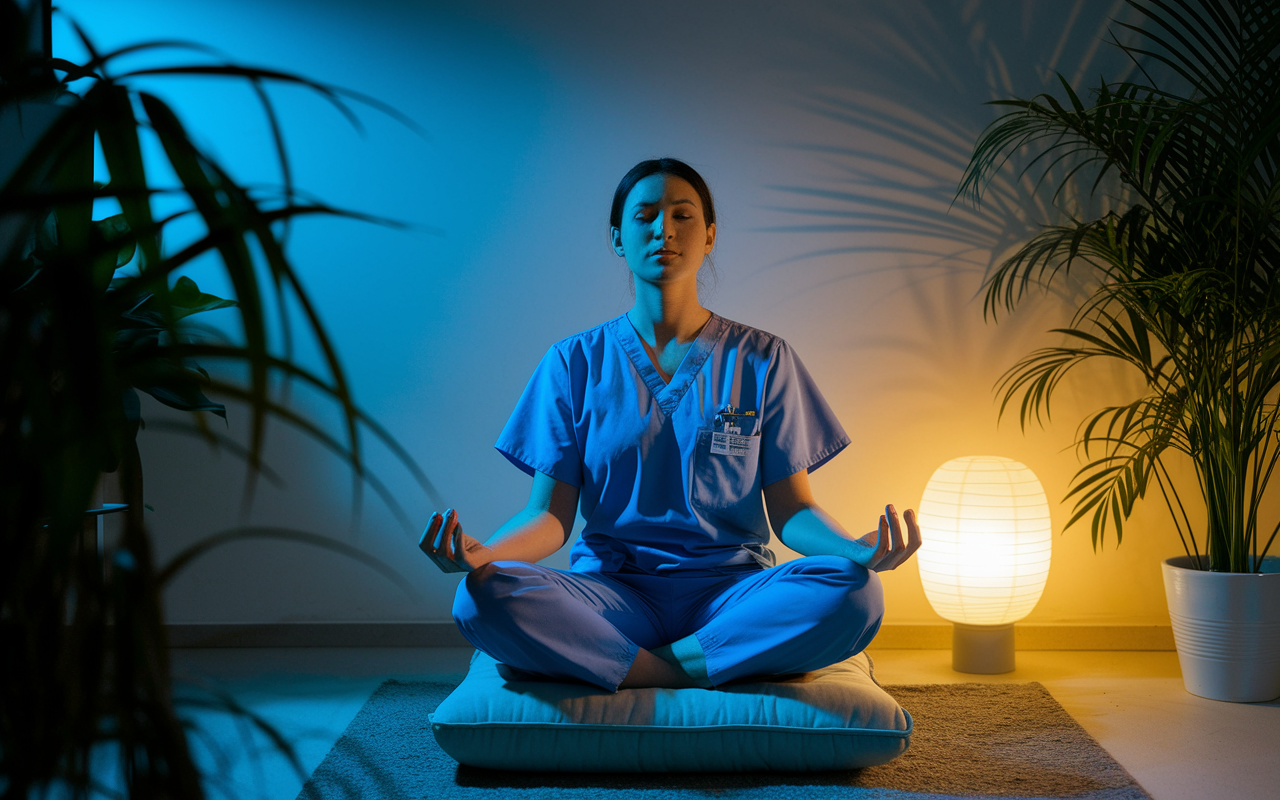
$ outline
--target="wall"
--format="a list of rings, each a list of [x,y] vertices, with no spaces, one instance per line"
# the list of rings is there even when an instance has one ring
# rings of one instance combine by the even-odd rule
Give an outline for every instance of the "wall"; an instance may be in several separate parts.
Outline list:
[[[1103,370],[1080,374],[1060,391],[1051,426],[1021,431],[1015,416],[998,423],[992,384],[1022,353],[1057,340],[1046,331],[1069,316],[1064,297],[1038,299],[996,324],[984,320],[979,286],[992,261],[1053,215],[1045,192],[1007,172],[978,212],[953,198],[973,141],[997,112],[986,101],[1051,89],[1059,71],[1077,86],[1121,73],[1125,61],[1101,39],[1120,3],[905,2],[683,3],[362,2],[70,0],[59,4],[106,49],[144,39],[190,39],[217,47],[241,62],[285,69],[387,101],[427,129],[425,138],[377,111],[357,106],[363,136],[313,92],[272,86],[300,186],[334,205],[411,222],[410,231],[344,220],[298,222],[289,249],[343,359],[361,405],[422,463],[444,504],[459,507],[467,531],[482,538],[522,505],[529,482],[490,447],[534,366],[551,342],[625,311],[630,302],[624,264],[606,247],[607,209],[615,181],[638,159],[670,154],[695,164],[715,190],[719,208],[718,283],[706,302],[718,313],[782,335],[796,347],[853,438],[853,447],[812,477],[819,501],[851,530],[870,530],[884,502],[914,506],[932,470],[952,456],[983,453],[1015,457],[1035,469],[1056,504],[1080,464],[1069,446],[1083,413],[1137,390],[1129,377]],[[417,533],[435,504],[374,436],[362,438],[373,471],[403,510],[404,525],[370,489],[353,531],[351,473],[325,449],[282,424],[272,423],[266,458],[286,484],[260,481],[250,511],[241,512],[245,467],[232,453],[154,426],[141,437],[160,556],[239,523],[303,529],[354,545],[388,565],[400,584],[351,559],[289,542],[234,543],[201,558],[177,579],[165,597],[171,622],[444,620],[459,576],[440,575],[416,549]],[[1180,549],[1161,509],[1149,502],[1132,520],[1118,549],[1112,539],[1095,555],[1084,527],[1058,534],[1048,588],[1028,623],[1168,624],[1157,563]],[[209,79],[157,78],[143,84],[172,101],[203,143],[247,183],[278,183],[265,117],[247,88]],[[891,624],[936,622],[912,564],[884,576]],[[333,408],[297,387],[290,402],[337,430]],[[229,293],[209,264],[188,271],[210,292]],[[76,57],[80,49],[63,21],[55,34],[60,55]],[[233,406],[225,433],[244,442],[247,417]],[[121,63],[204,59],[171,50]],[[319,367],[316,347],[300,341],[300,358]],[[152,402],[144,411],[151,421],[174,416]],[[1069,507],[1054,504],[1059,532]],[[567,566],[567,549],[547,562]]]

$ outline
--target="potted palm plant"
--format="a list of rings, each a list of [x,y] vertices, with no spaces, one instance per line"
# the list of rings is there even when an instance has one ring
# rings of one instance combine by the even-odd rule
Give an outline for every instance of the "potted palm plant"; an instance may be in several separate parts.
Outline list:
[[[181,566],[217,544],[248,536],[270,535],[334,549],[377,567],[383,566],[353,546],[301,531],[231,531],[194,544],[167,565],[157,564],[143,515],[142,468],[136,441],[140,424],[139,391],[192,414],[191,428],[214,443],[225,439],[207,424],[206,413],[227,414],[206,393],[240,401],[250,420],[249,475],[260,475],[262,444],[268,418],[299,426],[347,459],[357,485],[366,477],[356,431],[368,427],[397,453],[430,494],[427,479],[392,438],[357,409],[337,356],[281,243],[279,225],[299,215],[343,213],[319,204],[298,202],[289,180],[288,162],[264,83],[284,81],[313,88],[351,114],[336,90],[289,74],[225,64],[185,63],[128,71],[116,69],[122,55],[174,44],[156,42],[99,54],[79,28],[90,59],[81,65],[50,57],[47,3],[0,4],[0,281],[0,629],[0,784],[6,797],[49,793],[87,796],[119,780],[128,796],[202,797],[202,784],[172,690],[161,604],[161,587]],[[167,102],[129,85],[135,75],[206,75],[246,79],[258,90],[275,134],[286,186],[281,196],[264,196],[241,187],[218,162],[197,146]],[[83,541],[84,517],[102,473],[118,470],[129,510],[119,544],[104,554]],[[327,372],[308,371],[268,345],[272,291],[280,300],[278,325],[288,330],[287,297],[300,309],[326,360]],[[270,387],[280,379],[306,381],[340,405],[344,435],[333,436],[288,407]],[[178,271],[203,254],[236,290],[235,303],[203,293]],[[157,186],[140,143],[139,131],[153,133],[177,185]],[[191,325],[191,315],[228,307],[238,324],[229,335]],[[203,233],[160,241],[174,219],[199,218]],[[245,382],[212,376],[195,361],[243,368]],[[165,216],[154,214],[151,200],[162,191],[186,204]],[[105,160],[110,182],[95,184],[92,163],[95,136]],[[94,221],[93,201],[106,198],[118,203],[122,214]],[[107,762],[118,775],[95,774]],[[287,752],[289,743],[267,731]]]
[[[1280,695],[1280,580],[1271,551],[1280,522],[1263,511],[1280,453],[1276,405],[1280,388],[1280,133],[1280,6],[1245,0],[1130,0],[1142,23],[1116,26],[1116,42],[1135,62],[1140,79],[1102,84],[1084,98],[1062,78],[1062,95],[998,101],[1012,110],[992,123],[977,142],[959,191],[978,203],[983,186],[1014,160],[1030,152],[1025,169],[1045,174],[1064,162],[1072,166],[1055,185],[1067,197],[1071,180],[1091,180],[1091,200],[1107,207],[1103,213],[1047,226],[994,269],[986,281],[984,313],[1014,310],[1032,286],[1084,281],[1084,298],[1068,327],[1058,330],[1065,343],[1033,351],[1009,370],[997,385],[1002,414],[1016,404],[1023,426],[1046,415],[1054,391],[1073,368],[1092,359],[1112,360],[1137,371],[1146,390],[1131,402],[1098,410],[1081,423],[1076,443],[1084,461],[1067,494],[1075,503],[1068,526],[1088,519],[1096,550],[1111,527],[1119,544],[1129,513],[1153,486],[1166,504],[1186,554],[1164,561],[1165,583],[1185,684],[1193,694],[1232,701],[1263,701]],[[1186,511],[1192,491],[1204,499],[1204,518]],[[1189,464],[1195,480],[1174,478]]]

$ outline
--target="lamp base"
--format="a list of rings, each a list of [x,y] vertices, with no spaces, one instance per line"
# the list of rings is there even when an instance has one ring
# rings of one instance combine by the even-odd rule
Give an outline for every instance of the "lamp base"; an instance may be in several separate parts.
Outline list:
[[[954,622],[953,633],[953,649],[952,666],[954,671],[973,674],[1000,674],[1015,671],[1014,624],[994,625],[970,625]]]

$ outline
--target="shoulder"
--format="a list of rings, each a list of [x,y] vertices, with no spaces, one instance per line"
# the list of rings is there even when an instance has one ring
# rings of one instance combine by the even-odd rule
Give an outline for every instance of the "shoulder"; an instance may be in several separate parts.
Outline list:
[[[620,323],[625,322],[625,313],[586,330],[564,337],[550,346],[550,351],[557,352],[566,357],[576,352],[590,351],[598,349],[606,340],[617,339],[617,327]]]
[[[625,322],[625,314],[619,316],[588,329],[565,337],[553,343],[548,349],[543,358],[543,363],[558,361],[565,365],[583,360],[596,361],[600,355],[608,350],[607,342],[618,340],[617,327],[620,321]]]
[[[625,337],[619,330],[619,325],[630,325],[624,314],[600,324],[558,340],[549,347],[541,362],[540,369],[549,369],[579,376],[599,371],[608,362],[621,358],[625,348]]]
[[[713,319],[718,319],[723,325],[722,341],[729,347],[733,347],[744,353],[771,360],[778,353],[789,352],[789,345],[779,335],[716,315]]]

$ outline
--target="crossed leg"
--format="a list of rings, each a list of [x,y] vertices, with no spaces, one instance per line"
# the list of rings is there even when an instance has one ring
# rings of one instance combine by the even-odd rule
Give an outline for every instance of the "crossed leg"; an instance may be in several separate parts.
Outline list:
[[[458,589],[452,613],[462,633],[473,645],[512,667],[552,678],[580,680],[613,691],[631,686],[666,685],[716,685],[738,678],[808,671],[839,661],[865,648],[877,632],[883,612],[882,590],[877,575],[842,557],[822,556],[798,559],[771,569],[707,577],[658,576],[565,572],[523,562],[495,562],[470,573]]]

